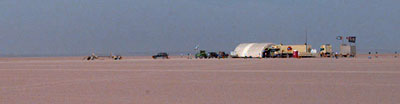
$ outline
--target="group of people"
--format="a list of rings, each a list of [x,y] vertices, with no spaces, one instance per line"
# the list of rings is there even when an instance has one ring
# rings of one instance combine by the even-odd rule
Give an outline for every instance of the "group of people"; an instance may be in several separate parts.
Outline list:
[[[396,50],[394,57],[394,58],[398,58],[398,52]],[[375,58],[378,58],[379,57],[378,52],[375,52]],[[369,52],[369,57],[367,58],[372,59],[372,55],[371,57],[372,54],[373,53]]]

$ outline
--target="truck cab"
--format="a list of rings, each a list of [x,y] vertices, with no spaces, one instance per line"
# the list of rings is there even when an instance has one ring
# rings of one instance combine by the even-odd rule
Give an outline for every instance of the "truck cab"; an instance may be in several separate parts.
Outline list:
[[[323,44],[325,45],[321,45],[320,50],[320,56],[323,57],[331,57],[333,54],[332,46],[329,44]]]

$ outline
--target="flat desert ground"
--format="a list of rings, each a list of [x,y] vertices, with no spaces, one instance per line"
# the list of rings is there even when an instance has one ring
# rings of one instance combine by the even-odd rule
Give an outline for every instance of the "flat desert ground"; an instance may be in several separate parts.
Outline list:
[[[342,58],[338,59],[326,58],[298,59],[213,59],[191,60],[183,58],[174,58],[167,60],[155,60],[145,57],[130,57],[120,61],[107,60],[85,61],[80,57],[28,58],[0,58],[0,104],[398,104],[400,100],[400,58],[386,57],[368,59],[366,55],[355,58]]]

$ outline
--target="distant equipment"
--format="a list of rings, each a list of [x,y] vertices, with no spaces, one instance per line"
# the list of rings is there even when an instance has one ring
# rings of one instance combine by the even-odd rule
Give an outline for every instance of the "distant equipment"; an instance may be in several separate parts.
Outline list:
[[[293,57],[295,58],[299,58],[299,54],[297,50],[294,50],[293,53]]]
[[[267,57],[280,58],[293,57],[294,53],[294,50],[296,50],[299,58],[311,57],[315,57],[317,54],[316,50],[313,50],[311,45],[285,45],[279,44],[281,45],[274,45],[271,47],[267,49],[266,54],[265,56]]]
[[[342,57],[355,57],[357,53],[356,48],[356,36],[349,36],[345,38],[348,40],[348,43],[345,43],[345,42],[342,37],[343,36],[338,36],[341,37],[342,42],[340,46],[340,51],[339,56]],[[337,38],[338,40],[338,37]]]
[[[317,52],[317,49],[312,49],[311,52],[313,54],[317,54],[318,50]]]
[[[287,49],[288,51],[292,51],[292,47],[290,45]]]
[[[320,50],[320,57],[331,57],[333,54],[332,45],[328,44],[323,44],[325,45],[321,45]]]

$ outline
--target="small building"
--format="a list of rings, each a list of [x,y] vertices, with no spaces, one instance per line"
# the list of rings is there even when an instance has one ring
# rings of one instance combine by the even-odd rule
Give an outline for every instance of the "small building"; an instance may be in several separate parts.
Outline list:
[[[239,58],[247,58],[245,57],[252,58],[260,58],[264,57],[264,53],[265,53],[267,49],[275,45],[272,43],[242,43],[244,44],[239,44],[231,54],[232,57]]]

